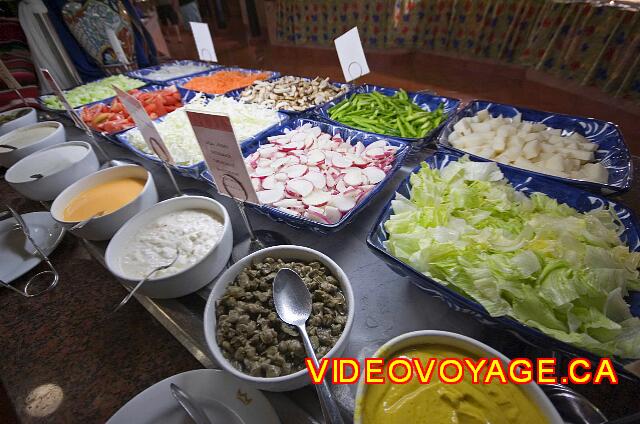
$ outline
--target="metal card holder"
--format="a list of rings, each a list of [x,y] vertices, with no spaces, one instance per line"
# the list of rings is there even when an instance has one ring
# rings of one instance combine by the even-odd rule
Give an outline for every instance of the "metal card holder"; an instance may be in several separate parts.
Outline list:
[[[20,215],[14,209],[7,205],[6,210],[0,213],[0,219],[4,216],[10,215],[15,219],[16,223],[14,229],[22,231],[26,238],[33,246],[37,254],[47,265],[49,269],[40,272],[30,278],[22,290],[18,289],[6,282],[0,280],[0,286],[4,287],[17,293],[24,297],[29,298],[35,297],[43,294],[55,288],[59,281],[59,275],[49,258],[34,240],[27,225]],[[39,291],[31,292],[30,287],[39,280],[47,276],[51,276],[51,282],[43,289]]]

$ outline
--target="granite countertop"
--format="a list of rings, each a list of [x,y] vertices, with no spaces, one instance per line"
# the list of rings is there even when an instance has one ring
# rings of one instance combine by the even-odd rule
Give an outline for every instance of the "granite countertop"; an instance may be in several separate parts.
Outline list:
[[[110,315],[111,311],[125,295],[126,291],[114,277],[87,253],[79,239],[67,234],[51,257],[60,275],[60,283],[53,291],[39,297],[27,299],[7,290],[0,289],[0,379],[5,393],[0,393],[0,421],[5,423],[17,420],[26,423],[70,422],[103,423],[126,402],[147,387],[169,376],[192,369],[202,368],[195,358],[136,301],[131,301],[116,314]],[[0,199],[23,213],[44,209],[37,203],[26,201],[11,189],[6,182],[0,181]],[[26,282],[26,276],[20,279],[18,284]],[[15,416],[10,418],[11,410],[15,410]],[[34,270],[26,275],[34,275]]]

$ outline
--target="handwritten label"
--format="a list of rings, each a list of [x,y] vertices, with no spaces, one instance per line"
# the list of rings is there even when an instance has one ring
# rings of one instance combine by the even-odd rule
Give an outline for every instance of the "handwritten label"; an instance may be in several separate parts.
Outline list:
[[[244,162],[243,157],[228,116],[186,110],[187,114],[209,170],[218,189],[219,193],[248,203],[259,204],[257,196]]]
[[[161,136],[153,122],[140,102],[133,96],[127,93],[116,86],[112,86],[118,97],[133,119],[136,125],[140,131],[147,145],[161,160],[170,164],[175,164],[174,160],[170,152],[164,143]]]
[[[8,88],[14,90],[18,90],[22,88],[20,84],[13,76],[2,60],[0,60],[0,79],[6,84]]]
[[[341,66],[346,82],[349,82],[370,72],[366,59],[359,35],[357,27],[355,27],[334,40],[335,45]]]
[[[191,22],[190,23],[193,35],[199,55],[200,60],[204,61],[217,62],[217,58],[212,39],[208,24],[207,23]]]
[[[79,117],[69,103],[64,93],[55,79],[48,69],[44,68],[41,68],[41,72],[43,76],[63,106],[69,116],[74,122],[75,125],[80,128],[91,135],[91,131],[87,124]]]

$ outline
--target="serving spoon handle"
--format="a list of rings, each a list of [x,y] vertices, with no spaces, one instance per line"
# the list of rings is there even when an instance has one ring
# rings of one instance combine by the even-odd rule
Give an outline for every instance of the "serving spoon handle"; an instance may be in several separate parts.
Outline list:
[[[344,424],[344,422],[337,403],[325,379],[323,377],[321,384],[314,385],[318,394],[321,407],[324,416],[328,424]],[[306,330],[306,326],[304,324],[298,326],[307,354],[312,360],[317,370],[319,368],[319,364],[308,335]]]

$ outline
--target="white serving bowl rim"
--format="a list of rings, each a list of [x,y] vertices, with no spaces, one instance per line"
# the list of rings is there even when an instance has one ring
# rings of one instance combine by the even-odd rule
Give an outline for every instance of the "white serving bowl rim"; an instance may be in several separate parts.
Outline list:
[[[215,303],[220,297],[214,298],[218,284],[224,284],[224,289],[220,288],[221,295],[224,295],[229,284],[233,282],[235,278],[244,267],[244,263],[251,264],[256,257],[264,257],[266,253],[282,250],[295,250],[316,256],[319,261],[325,264],[330,264],[338,270],[340,275],[332,275],[338,279],[348,306],[347,313],[347,321],[341,335],[325,357],[330,358],[346,344],[352,327],[355,313],[354,296],[349,278],[339,265],[328,256],[316,250],[307,247],[295,245],[280,245],[263,249],[247,256],[230,267],[222,273],[216,282],[216,285],[210,294],[205,307],[204,321],[205,331],[205,338],[214,358],[221,367],[235,376],[246,381],[265,386],[270,385],[275,388],[278,384],[287,383],[302,378],[307,372],[306,368],[287,375],[275,377],[254,377],[235,368],[224,356],[220,347],[217,342],[216,332],[217,320],[215,327],[210,319],[212,314],[215,319]],[[234,277],[225,284],[222,278],[228,275]],[[290,260],[297,260],[293,256]]]
[[[151,173],[144,166],[133,164],[127,164],[103,169],[85,176],[69,186],[59,194],[53,202],[50,211],[55,220],[64,224],[71,225],[82,221],[68,221],[54,213],[57,209],[56,204],[63,195],[68,191],[70,191],[81,185],[86,179],[94,178],[98,175],[110,173],[122,168],[141,169],[146,172],[146,178],[144,186],[138,195],[128,202],[122,205],[117,209],[108,214],[102,215],[93,219],[92,222],[96,223],[120,211],[134,202],[142,196],[147,190],[150,184],[154,184]],[[85,190],[95,187],[99,183],[88,186]],[[64,207],[60,209],[64,212]],[[102,183],[109,180],[99,182]],[[64,206],[66,207],[69,202]]]
[[[371,357],[388,359],[388,357],[405,346],[430,344],[430,342],[422,339],[437,338],[441,339],[432,344],[448,345],[464,350],[464,347],[460,347],[455,344],[450,345],[442,339],[453,340],[473,347],[478,350],[485,352],[488,356],[497,357],[503,364],[507,364],[510,360],[508,357],[499,351],[473,338],[457,333],[439,330],[418,330],[399,335],[389,340],[380,346]],[[542,390],[534,381],[523,385],[536,394],[535,398],[525,391],[525,396],[538,407],[538,410],[547,418],[553,418],[552,424],[561,424],[564,422],[555,407]],[[362,378],[358,382],[355,401],[354,424],[358,424],[362,423],[362,401],[369,387]],[[407,343],[414,340],[416,343]]]
[[[185,202],[190,199],[196,199],[205,200],[220,207],[223,212],[223,234],[231,228],[232,224],[226,208],[219,202],[209,197],[203,196],[196,196],[186,195],[172,198],[161,201],[150,207],[138,213],[129,220],[114,234],[107,247],[105,254],[105,261],[110,272],[119,278],[129,281],[138,281],[139,279],[128,276],[117,267],[109,266],[111,257],[112,255],[110,249],[112,245],[112,241],[119,237],[126,237],[123,233],[128,232],[129,238],[134,237],[137,233],[130,232],[128,227],[133,225],[139,217],[151,213],[154,209],[166,206],[168,204]],[[222,241],[222,235],[212,247],[200,259],[190,266],[181,270],[176,273],[156,278],[149,278],[149,283],[160,283],[166,280],[176,278],[192,269],[202,262],[217,249]],[[185,208],[183,209],[176,209],[166,212],[169,213],[189,209],[198,209],[196,208]],[[113,253],[114,261],[121,259],[121,255],[116,257]],[[144,222],[142,226],[138,226],[135,230],[139,230],[144,226]],[[118,235],[122,232],[122,236]]]
[[[5,179],[8,183],[15,184],[24,184],[43,180],[61,174],[85,159],[93,150],[91,144],[85,141],[76,140],[74,141],[68,141],[64,143],[55,144],[36,151],[14,163],[5,173]],[[12,169],[18,169],[20,165],[26,163],[30,160],[40,159],[37,157],[50,152],[48,151],[75,145],[86,147],[85,153],[75,161],[71,163],[66,167],[55,172],[44,176],[40,179],[36,180],[19,181],[11,180]]]
[[[11,137],[18,133],[27,131],[35,127],[45,127],[47,126],[54,127],[54,130],[49,134],[37,139],[32,142],[12,150],[5,151],[0,153],[0,155],[6,155],[17,152],[24,149],[31,147],[40,143],[44,140],[47,139],[56,133],[60,128],[64,128],[63,124],[57,121],[42,121],[40,122],[36,122],[23,127],[16,128],[7,133],[0,136],[0,144],[8,144],[4,142],[11,139]]]

